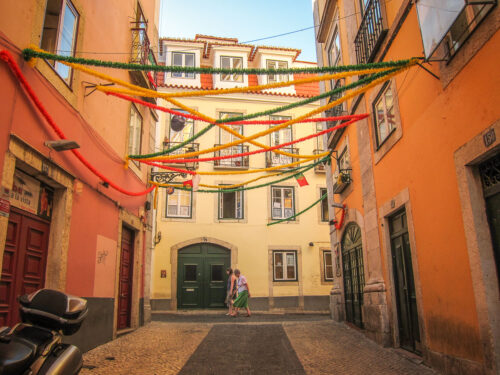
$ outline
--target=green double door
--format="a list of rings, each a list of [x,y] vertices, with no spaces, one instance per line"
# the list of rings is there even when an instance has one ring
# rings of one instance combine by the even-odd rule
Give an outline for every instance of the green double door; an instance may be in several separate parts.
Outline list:
[[[178,267],[177,294],[178,308],[225,308],[224,302],[226,295],[226,285],[227,281],[226,268],[230,267],[230,250],[213,244],[205,243],[191,245],[180,250],[178,254]]]

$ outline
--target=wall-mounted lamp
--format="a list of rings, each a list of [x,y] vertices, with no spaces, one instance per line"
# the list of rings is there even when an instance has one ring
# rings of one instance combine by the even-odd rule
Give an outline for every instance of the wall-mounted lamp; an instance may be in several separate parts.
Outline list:
[[[44,145],[52,150],[57,151],[57,152],[70,150],[80,148],[79,144],[76,142],[71,140],[67,140],[63,139],[63,140],[48,141],[44,142]]]
[[[162,237],[161,232],[160,230],[155,236],[154,240],[154,244],[156,245],[160,243]]]
[[[313,242],[309,242],[309,246],[312,246],[310,247],[314,246],[314,243]]]

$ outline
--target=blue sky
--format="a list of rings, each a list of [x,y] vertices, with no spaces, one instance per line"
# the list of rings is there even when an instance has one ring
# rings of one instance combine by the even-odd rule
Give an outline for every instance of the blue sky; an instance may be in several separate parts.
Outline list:
[[[161,0],[160,29],[160,37],[171,37],[192,38],[198,34],[238,38],[239,42],[247,42],[262,38],[285,33],[313,26],[313,21],[311,0],[252,0],[248,1],[236,0]],[[314,32],[312,28],[307,30],[280,37],[251,42],[251,44],[295,48],[303,50],[298,60],[316,61]]]

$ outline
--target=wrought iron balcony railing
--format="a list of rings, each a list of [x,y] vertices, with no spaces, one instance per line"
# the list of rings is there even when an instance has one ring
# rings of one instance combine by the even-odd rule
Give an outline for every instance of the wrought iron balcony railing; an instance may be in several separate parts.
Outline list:
[[[283,155],[268,151],[267,153],[266,151],[266,167],[272,167],[284,165],[292,163],[298,160],[298,158],[294,158],[290,156]],[[299,154],[299,149],[297,148],[281,148],[280,151],[283,151],[294,154]]]
[[[239,157],[226,159],[214,160],[214,168],[249,169],[249,158],[250,157],[246,156]],[[234,155],[244,153],[249,151],[249,145],[237,145],[225,149],[219,150],[214,152],[214,157]],[[220,146],[220,144],[215,144],[214,147]]]
[[[150,42],[148,37],[146,28],[134,21],[131,28],[132,38],[131,55],[130,62],[133,63],[145,65],[151,64],[155,64],[153,52],[150,47]],[[142,71],[131,71],[131,74],[137,76],[138,83],[145,87],[150,88],[152,85],[155,89],[157,85],[157,72],[151,72],[147,73]]]
[[[190,143],[176,150],[169,153],[168,155],[179,155],[191,152],[195,152],[199,150],[199,143]],[[163,142],[163,150],[171,149],[182,142]],[[180,168],[185,167],[187,163],[172,163],[167,161],[165,164],[179,167]],[[199,162],[193,162],[191,166],[193,169],[197,169],[199,165]],[[198,159],[197,156],[192,159]]]
[[[387,29],[383,15],[380,0],[370,0],[366,7],[366,8],[354,42],[355,46],[357,61],[358,64],[363,64],[372,61],[385,36],[387,33]]]
[[[326,169],[326,167],[324,163],[322,163],[315,165],[314,170],[317,173],[325,173]],[[313,154],[316,155],[320,154],[324,152],[325,152],[325,150],[315,149],[314,151],[313,149]]]

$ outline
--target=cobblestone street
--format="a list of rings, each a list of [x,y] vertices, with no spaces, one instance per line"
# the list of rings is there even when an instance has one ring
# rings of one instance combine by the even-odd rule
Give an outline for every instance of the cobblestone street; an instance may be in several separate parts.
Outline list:
[[[290,315],[255,315],[250,318],[231,319],[218,314],[210,316],[190,316],[172,321],[160,322],[156,321],[131,333],[99,347],[85,354],[82,375],[113,374],[190,374],[224,374],[228,373],[247,374],[406,374],[432,375],[433,371],[421,364],[419,360],[396,350],[380,347],[355,330],[341,324],[334,323],[326,316]]]

